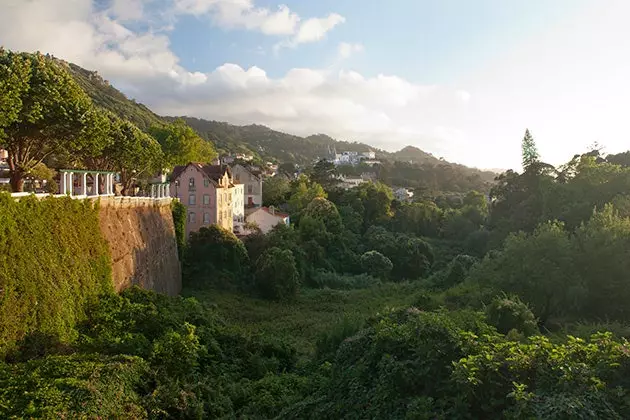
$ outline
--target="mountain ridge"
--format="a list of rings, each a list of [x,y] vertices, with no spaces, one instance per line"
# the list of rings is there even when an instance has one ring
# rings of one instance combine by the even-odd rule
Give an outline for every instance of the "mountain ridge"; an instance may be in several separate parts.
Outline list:
[[[375,151],[377,158],[408,163],[436,165],[448,165],[479,174],[487,181],[495,177],[496,173],[439,159],[417,147],[409,145],[396,152],[389,152],[364,143],[338,140],[324,133],[314,134],[304,137],[279,131],[264,125],[255,123],[241,126],[229,123],[188,116],[160,116],[143,104],[128,97],[99,75],[98,72],[85,69],[75,64],[57,58],[58,62],[64,66],[92,99],[95,104],[131,121],[146,132],[151,125],[168,123],[181,118],[188,124],[205,140],[212,141],[221,153],[252,153],[265,160],[274,160],[282,162],[291,162],[305,165],[321,158],[328,158],[333,150],[339,153],[346,151],[364,152],[370,150]]]

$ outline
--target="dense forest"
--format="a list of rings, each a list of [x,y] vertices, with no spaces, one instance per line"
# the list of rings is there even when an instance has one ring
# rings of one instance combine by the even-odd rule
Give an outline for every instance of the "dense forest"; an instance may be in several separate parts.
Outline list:
[[[0,418],[78,418],[485,419],[489,418],[630,419],[630,295],[630,152],[606,156],[596,149],[581,152],[557,168],[543,162],[531,133],[527,130],[522,141],[523,172],[507,171],[490,185],[454,176],[416,186],[421,192],[413,203],[394,200],[391,186],[408,171],[415,171],[414,162],[384,164],[378,181],[341,190],[335,166],[322,160],[296,178],[274,177],[264,180],[264,202],[290,212],[290,225],[279,224],[266,234],[249,225],[253,232],[243,239],[214,225],[185,237],[186,209],[177,201],[172,202],[184,283],[182,296],[168,297],[133,287],[118,295],[112,292],[108,250],[96,227],[98,207],[65,198],[15,200],[0,192],[0,317]],[[43,161],[106,165],[121,173],[125,182],[133,183],[134,175],[216,152],[183,121],[159,123],[142,124],[102,110],[112,101],[91,99],[76,81],[49,56],[0,51],[0,76],[11,83],[0,85],[0,145],[9,151],[13,173],[26,175]]]

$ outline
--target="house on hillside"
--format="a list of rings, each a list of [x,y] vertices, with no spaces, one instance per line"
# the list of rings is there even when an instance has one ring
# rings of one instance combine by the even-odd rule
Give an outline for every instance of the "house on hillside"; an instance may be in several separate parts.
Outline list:
[[[258,168],[245,164],[237,163],[231,167],[232,172],[235,182],[240,183],[244,185],[245,207],[250,208],[262,206],[262,179],[263,181],[262,171]]]
[[[244,185],[237,181],[233,180],[234,187],[232,190],[232,196],[233,218],[233,226],[234,232],[240,229],[245,222],[245,211]]]
[[[402,202],[411,202],[413,198],[414,194],[413,192],[408,190],[407,188],[402,188],[402,187],[395,190],[394,191],[394,197],[398,200]]]
[[[190,163],[187,165],[175,167],[170,178],[170,193],[172,197],[179,198],[181,202],[187,209],[187,217],[186,230],[187,236],[203,227],[215,224],[233,232],[234,211],[233,206],[235,183],[234,185],[230,166],[214,164]]]
[[[269,207],[260,207],[254,210],[250,211],[246,218],[247,223],[251,223],[256,225],[261,229],[262,233],[266,234],[273,229],[273,227],[281,223],[288,225],[290,224],[289,214],[277,211],[273,206]]]

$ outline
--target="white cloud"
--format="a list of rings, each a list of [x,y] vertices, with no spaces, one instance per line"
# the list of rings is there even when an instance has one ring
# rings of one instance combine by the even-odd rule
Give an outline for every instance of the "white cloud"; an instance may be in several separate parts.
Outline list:
[[[350,57],[356,53],[364,52],[364,45],[356,43],[355,44],[351,43],[343,42],[338,45],[338,54],[341,59],[346,59]]]
[[[123,21],[132,20],[139,20],[143,18],[144,14],[144,9],[143,0],[113,0],[112,4],[111,9],[112,14],[118,19]]]
[[[175,0],[175,13],[198,15],[209,15],[215,24],[227,28],[241,28],[249,30],[256,30],[268,35],[290,35],[294,33],[300,20],[299,16],[283,4],[275,11],[265,8],[255,6],[252,0]]]
[[[324,18],[311,18],[306,20],[301,23],[297,32],[292,38],[278,43],[274,46],[274,50],[276,53],[282,48],[294,48],[301,44],[317,42],[325,38],[328,32],[338,25],[345,22],[345,18],[338,14],[332,13]]]
[[[526,127],[532,130],[544,159],[554,164],[562,163],[597,139],[610,153],[629,149],[626,138],[627,100],[630,95],[630,55],[624,43],[630,36],[630,28],[624,18],[630,13],[630,3],[623,0],[610,0],[605,9],[597,6],[523,41],[523,45],[514,45],[509,54],[491,61],[477,74],[460,73],[459,81],[446,86],[418,84],[393,75],[368,75],[353,71],[335,71],[303,68],[290,70],[280,77],[272,77],[259,67],[244,68],[228,63],[206,72],[192,72],[183,67],[171,48],[168,33],[139,29],[125,21],[137,17],[138,9],[118,10],[112,2],[109,10],[95,10],[91,0],[4,0],[0,17],[0,40],[5,47],[17,50],[48,52],[100,73],[129,95],[162,114],[195,116],[241,124],[258,123],[296,134],[327,133],[341,139],[364,141],[389,150],[411,144],[448,159],[485,167],[519,167],[519,141]],[[335,19],[316,30],[307,28],[299,35],[307,20],[296,25],[291,40],[321,40]],[[250,1],[241,0],[246,15],[260,16],[249,27],[262,31],[262,23],[275,13],[291,13],[280,10],[258,14]],[[188,6],[207,12],[198,1]],[[226,0],[206,0],[208,6]],[[356,52],[356,48],[338,47],[346,51]],[[145,5],[142,14],[151,13]]]

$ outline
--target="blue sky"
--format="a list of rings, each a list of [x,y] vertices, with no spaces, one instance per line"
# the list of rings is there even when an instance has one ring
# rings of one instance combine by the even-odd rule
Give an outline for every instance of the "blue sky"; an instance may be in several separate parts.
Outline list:
[[[125,93],[164,115],[186,115],[241,124],[257,123],[294,134],[326,133],[343,140],[360,141],[391,151],[411,144],[446,159],[484,168],[520,168],[520,142],[526,127],[532,131],[545,161],[559,165],[597,141],[610,153],[630,149],[625,130],[630,92],[630,24],[630,2],[626,0],[387,0],[284,0],[3,0],[3,12],[0,16],[0,44],[11,49],[48,52],[98,72]]]

